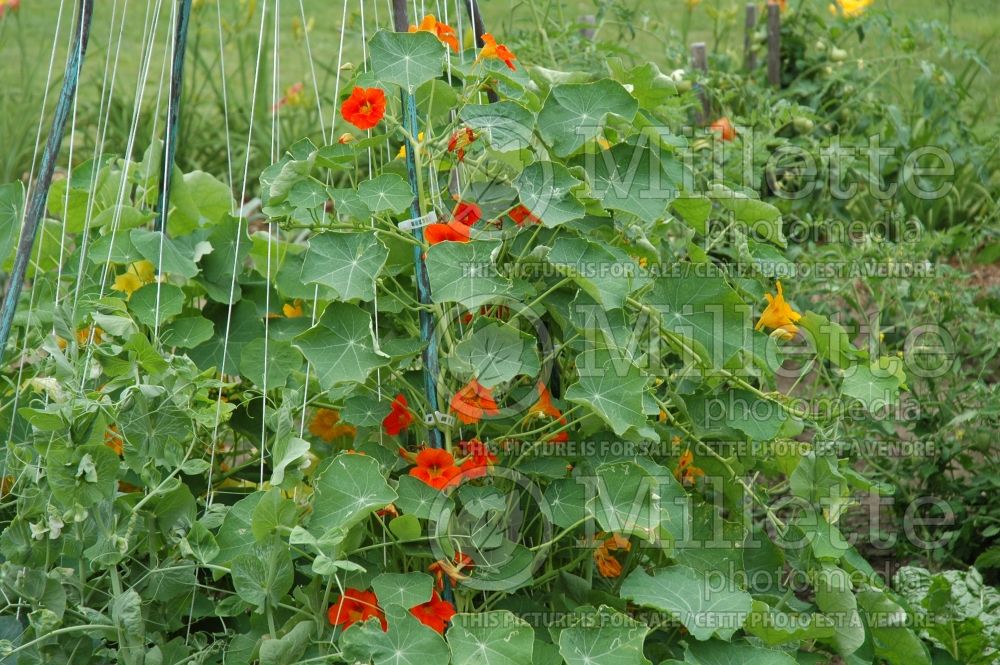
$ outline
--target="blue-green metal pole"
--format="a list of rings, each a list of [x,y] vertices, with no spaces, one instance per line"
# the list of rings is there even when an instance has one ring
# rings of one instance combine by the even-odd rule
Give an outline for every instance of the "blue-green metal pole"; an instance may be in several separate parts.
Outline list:
[[[68,56],[62,88],[58,99],[50,133],[43,151],[38,177],[31,189],[12,272],[0,311],[0,367],[3,360],[14,316],[40,223],[44,212],[56,161],[64,135],[67,120],[76,95],[80,72],[89,40],[94,0],[79,0],[77,7],[76,29],[72,46]]]
[[[159,231],[166,231],[166,224],[169,207],[171,179],[175,158],[180,112],[180,100],[182,91],[183,75],[187,36],[192,4],[192,0],[178,0],[178,11],[171,74],[171,84],[168,108],[168,115],[165,144],[161,162],[162,179],[156,209],[158,214],[154,228]]]

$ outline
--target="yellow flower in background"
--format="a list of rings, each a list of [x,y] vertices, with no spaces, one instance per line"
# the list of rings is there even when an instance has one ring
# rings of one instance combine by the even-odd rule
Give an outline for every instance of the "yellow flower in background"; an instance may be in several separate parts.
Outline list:
[[[327,442],[330,442],[337,438],[345,436],[353,436],[356,432],[355,428],[349,425],[340,423],[340,416],[338,411],[324,408],[319,408],[309,426],[309,432]]]
[[[103,340],[103,335],[104,331],[99,327],[95,326],[90,326],[77,329],[76,335],[79,347],[87,344],[91,334],[91,330],[93,330],[93,342],[96,344],[100,344]]]
[[[701,2],[701,0],[684,0],[686,6],[689,11],[694,10]]]
[[[407,155],[405,142],[400,148],[397,154],[397,158],[405,158],[406,154]],[[422,142],[424,139],[424,133],[419,131],[418,136],[418,142]]]
[[[801,318],[801,314],[793,310],[790,304],[784,299],[782,286],[780,280],[776,281],[777,295],[773,296],[769,293],[764,294],[768,304],[756,325],[754,330],[760,330],[765,326],[779,332],[779,336],[786,340],[794,338],[798,330],[794,324]]]
[[[315,20],[313,17],[309,17],[304,25],[300,17],[294,17],[292,21],[292,29],[293,35],[296,40],[302,40],[304,36],[311,32],[315,25]]]
[[[302,299],[295,299],[294,303],[287,303],[283,305],[282,310],[283,313],[286,318],[294,318],[301,317],[303,314]]]
[[[130,264],[125,273],[117,276],[111,289],[125,293],[127,298],[144,285],[154,281],[155,277],[155,267],[147,259]]]
[[[859,16],[864,13],[866,9],[874,3],[874,0],[834,0],[834,3],[829,5],[829,9],[832,14],[836,14],[840,13],[849,18],[853,18]]]

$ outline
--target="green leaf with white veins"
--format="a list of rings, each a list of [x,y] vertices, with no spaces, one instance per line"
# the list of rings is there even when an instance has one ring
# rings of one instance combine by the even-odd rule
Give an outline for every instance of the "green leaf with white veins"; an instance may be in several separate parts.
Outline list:
[[[661,520],[660,507],[661,485],[677,482],[669,474],[659,477],[652,475],[634,462],[617,462],[598,466],[596,473],[596,500],[593,505],[597,521],[603,531],[635,536],[652,542],[657,536]]]
[[[593,173],[592,192],[606,209],[623,211],[634,215],[649,223],[663,218],[667,204],[676,197],[678,185],[664,171],[659,160],[650,149],[626,143],[622,143],[593,155],[589,154],[582,160],[588,172]]]
[[[160,272],[190,278],[195,277],[200,271],[193,258],[193,250],[187,250],[170,238],[165,236],[161,232],[138,228],[132,230],[130,237],[133,244],[141,255],[155,266],[160,266]]]
[[[715,634],[727,641],[742,626],[751,611],[752,598],[748,593],[734,588],[732,584],[716,585],[707,576],[683,565],[674,565],[656,571],[652,577],[642,569],[636,569],[625,579],[620,591],[621,597],[631,600],[640,605],[670,613],[680,621],[695,639],[705,642]]]
[[[874,371],[868,366],[864,364],[857,364],[843,371],[844,376],[841,386],[841,393],[861,401],[869,411],[880,411],[896,403],[899,394],[900,384],[899,379],[894,375],[878,369]]]
[[[552,88],[538,117],[538,126],[543,139],[561,156],[567,156],[581,147],[587,139],[595,137],[602,130],[607,114],[614,114],[629,122],[634,118],[638,105],[621,84],[607,79],[603,79],[597,82],[559,85]]]
[[[387,357],[377,350],[377,343],[374,336],[371,317],[368,313],[354,305],[342,303],[330,303],[315,326],[294,338],[295,344],[315,369],[317,379],[326,390],[339,383],[364,383],[374,369],[385,364]]]
[[[534,115],[522,106],[511,101],[499,101],[491,104],[481,105],[464,105],[459,113],[461,120],[469,127],[482,136],[493,149],[502,152],[530,147],[535,121]]]
[[[844,570],[829,564],[823,564],[822,568],[815,576],[815,601],[820,610],[832,620],[834,632],[829,641],[840,655],[845,658],[859,649],[866,641],[866,632],[858,610],[857,600],[853,592],[849,574]]]
[[[391,173],[381,175],[369,180],[360,183],[357,189],[359,198],[374,215],[386,211],[399,214],[408,209],[414,198],[414,194],[408,183],[402,177]]]
[[[444,664],[449,661],[450,653],[442,637],[435,631],[419,622],[408,610],[395,604],[385,608],[388,630],[384,632],[378,619],[372,618],[364,622],[355,623],[342,634],[339,643],[346,661],[369,663],[376,665],[426,665],[430,663]]]
[[[578,356],[577,363],[578,380],[566,390],[565,399],[570,402],[582,405],[590,409],[609,425],[618,436],[622,435],[630,428],[639,429],[647,423],[642,404],[642,396],[646,389],[648,378],[643,376],[638,368],[626,361],[615,359],[607,349],[598,349],[592,354]]]
[[[274,605],[292,588],[294,572],[290,553],[287,547],[272,541],[266,545],[256,545],[251,547],[249,552],[238,556],[233,563],[231,573],[234,588],[241,599],[252,605],[262,608],[267,601]]]
[[[371,586],[377,597],[380,606],[384,607],[395,604],[407,609],[430,601],[432,597],[434,578],[424,573],[412,572],[410,573],[384,573],[372,579]]]
[[[451,649],[453,665],[531,665],[534,639],[534,631],[528,623],[507,610],[498,610],[475,614],[458,614],[453,617],[447,633],[447,640]]]
[[[356,300],[369,301],[375,297],[375,280],[385,263],[389,252],[373,233],[324,233],[310,239],[309,248],[304,258],[301,273],[301,280],[305,283],[318,283],[332,288],[342,301]]]
[[[709,193],[710,198],[717,200],[724,209],[731,212],[735,221],[765,239],[781,247],[786,247],[786,240],[783,233],[781,211],[770,203],[748,197],[746,194],[734,191],[722,185],[714,185]]]
[[[643,644],[649,628],[642,623],[607,606],[601,606],[598,610],[588,609],[582,614],[577,622],[561,631],[558,642],[559,652],[567,665],[649,665],[649,661],[643,656]]]
[[[161,330],[160,339],[165,346],[189,349],[197,346],[211,338],[214,332],[214,326],[211,321],[199,315],[188,317],[178,318]]]
[[[553,245],[546,256],[546,260],[564,274],[570,277],[590,296],[607,310],[620,309],[625,303],[626,299],[633,289],[633,276],[639,269],[637,264],[621,260],[598,244],[576,237],[560,237]]]
[[[369,48],[374,78],[381,83],[392,83],[400,86],[406,91],[415,91],[418,86],[441,75],[443,71],[445,58],[445,47],[436,36],[428,32],[401,33],[380,30],[370,39]]]
[[[480,384],[487,388],[493,388],[520,375],[536,376],[540,369],[536,340],[507,322],[490,322],[479,326],[468,336],[456,345],[454,355],[448,360],[469,369]]]
[[[690,644],[685,654],[685,662],[694,665],[796,665],[797,661],[789,654],[778,650],[758,647],[743,643],[728,643],[717,641]]]
[[[499,246],[498,242],[475,241],[467,243],[443,242],[430,247],[427,253],[426,263],[430,282],[433,303],[456,302],[471,310],[477,310],[480,306],[508,293],[511,288],[511,282],[497,271],[492,259],[492,253]]]
[[[564,165],[552,162],[538,161],[527,166],[513,182],[513,186],[517,190],[520,202],[547,227],[554,227],[584,217],[586,212],[584,205],[574,196],[573,191],[584,186],[582,182],[571,175],[569,171]]]
[[[354,454],[341,454],[322,470],[315,482],[315,495],[312,515],[309,526],[314,533],[319,535],[333,528],[346,529],[360,521],[376,510],[382,508],[396,500],[397,496],[386,482],[377,462],[372,457]]]

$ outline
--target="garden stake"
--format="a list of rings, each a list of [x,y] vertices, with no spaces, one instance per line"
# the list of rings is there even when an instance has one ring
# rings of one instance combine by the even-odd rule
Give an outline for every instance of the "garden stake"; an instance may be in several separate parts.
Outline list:
[[[751,3],[746,6],[745,30],[744,41],[744,60],[745,68],[748,72],[754,70],[757,65],[757,58],[756,51],[754,47],[754,34],[756,27],[758,17],[756,4]]]
[[[67,119],[77,91],[80,72],[88,44],[93,10],[93,0],[78,0],[76,30],[72,46],[68,56],[62,88],[57,103],[50,133],[43,152],[38,178],[32,189],[25,215],[11,276],[0,313],[0,365],[2,365],[4,355],[18,301],[23,285],[29,259],[33,249],[42,215],[44,211],[52,179],[56,159],[64,136]]]
[[[158,214],[153,230],[166,232],[166,224],[169,205],[172,170],[174,165],[179,122],[180,100],[182,89],[184,59],[188,28],[192,4],[191,0],[177,0],[179,4],[171,73],[171,83],[167,114],[166,140],[161,161],[162,185],[159,192],[156,210]]]
[[[768,80],[772,86],[781,88],[781,28],[780,5],[775,2],[770,2],[767,6],[767,30],[768,52],[767,56]]]
[[[433,317],[430,309],[422,309],[419,315],[421,340],[426,344],[422,356],[424,367],[424,389],[431,414],[440,408],[437,390],[437,381],[439,374],[439,367]],[[424,249],[420,246],[414,246],[415,277],[417,284],[418,300],[421,305],[432,305],[429,278],[423,257]],[[417,146],[411,142],[405,158],[408,178],[414,197],[411,207],[411,215],[414,220],[423,216],[423,212],[421,208],[415,158]],[[414,92],[407,90],[401,90],[402,105],[404,114],[403,125],[412,140],[418,136],[416,104]],[[407,32],[409,27],[406,0],[393,0],[394,27],[397,32]],[[429,427],[430,445],[435,448],[443,448],[442,433],[437,427]],[[422,244],[423,240],[423,229],[417,226],[412,229],[413,236]]]
[[[693,69],[703,74],[708,74],[707,55],[706,46],[704,42],[696,42],[691,45],[692,61],[692,65]],[[695,113],[695,121],[698,126],[704,126],[710,121],[710,104],[707,90],[700,84],[696,84],[696,91],[701,103],[701,111]]]

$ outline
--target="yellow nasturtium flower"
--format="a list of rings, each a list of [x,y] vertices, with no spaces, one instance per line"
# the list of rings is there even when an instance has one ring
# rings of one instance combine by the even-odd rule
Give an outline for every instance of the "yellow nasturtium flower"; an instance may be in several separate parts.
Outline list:
[[[400,148],[397,154],[397,158],[404,159],[407,153],[406,146],[405,142]],[[422,142],[424,139],[424,132],[418,132],[418,136],[417,138],[418,142]]]
[[[776,280],[777,295],[773,296],[769,293],[764,294],[768,304],[755,326],[755,330],[760,330],[765,326],[776,331],[781,338],[788,340],[794,338],[798,330],[795,324],[801,317],[784,298],[781,282]]]
[[[840,13],[849,18],[853,18],[861,15],[869,6],[873,4],[874,0],[835,0],[829,7],[830,12],[835,15]]]
[[[144,285],[152,282],[155,278],[155,269],[151,262],[143,260],[130,264],[125,273],[117,276],[111,289],[125,293],[127,298]]]

